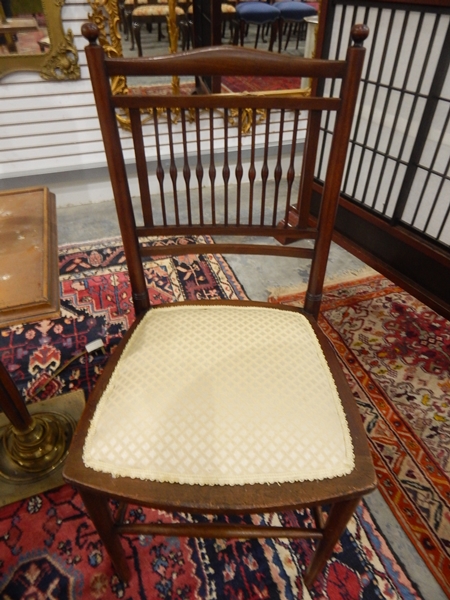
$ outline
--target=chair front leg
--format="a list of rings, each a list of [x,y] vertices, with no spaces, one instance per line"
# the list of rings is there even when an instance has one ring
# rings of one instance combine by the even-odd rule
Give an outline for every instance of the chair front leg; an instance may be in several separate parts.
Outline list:
[[[239,42],[241,21],[236,18],[234,19],[233,28],[233,44],[238,46]]]
[[[158,21],[158,42],[159,42],[163,41],[165,37],[163,33],[162,26],[162,22],[160,21]]]
[[[275,43],[278,34],[281,35],[281,32],[279,33],[280,24],[279,19],[278,20],[271,24],[270,31],[269,51],[273,51],[273,47]]]
[[[256,35],[255,40],[254,48],[256,49],[258,45],[259,38],[261,30],[261,25],[257,25]]]
[[[132,12],[129,11],[126,16],[127,26],[127,31],[129,32],[127,35],[127,40],[130,39],[130,50],[134,50],[134,36],[132,20]]]
[[[323,537],[318,544],[312,560],[304,576],[304,582],[306,587],[310,587],[318,575],[323,569],[326,563],[332,554],[337,543],[344,532],[350,519],[353,515],[360,502],[361,498],[358,498],[335,503],[331,508],[323,533]]]
[[[284,28],[283,20],[280,18],[278,21],[277,26],[278,46],[278,52],[281,53],[282,49],[282,48],[283,26]]]
[[[116,572],[119,578],[127,583],[130,579],[131,573],[119,535],[116,533],[107,497],[103,495],[86,491],[80,489],[79,492],[88,513],[99,535],[112,562]]]
[[[230,31],[229,42],[230,44],[234,44],[235,42],[235,31],[236,23],[233,17],[228,21],[229,27],[229,33]]]
[[[142,57],[141,33],[141,29],[142,23],[136,21],[132,21],[132,34],[136,42],[137,47],[138,51],[138,57]]]
[[[246,30],[248,26],[246,24],[244,21],[241,21],[240,24],[240,45],[243,46],[244,46],[244,38],[246,34]]]

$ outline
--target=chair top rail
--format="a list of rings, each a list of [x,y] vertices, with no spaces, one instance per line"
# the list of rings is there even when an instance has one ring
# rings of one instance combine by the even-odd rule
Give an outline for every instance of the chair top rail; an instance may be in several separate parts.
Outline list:
[[[297,57],[290,57],[287,61],[285,56],[255,49],[223,45],[197,49],[172,55],[143,58],[105,58],[105,67],[109,76],[114,76],[126,74],[132,76],[144,75],[191,76],[195,75],[204,77],[213,76],[251,76],[274,77],[278,76],[289,77],[313,77],[338,79],[344,76],[347,68],[345,61],[316,59]]]

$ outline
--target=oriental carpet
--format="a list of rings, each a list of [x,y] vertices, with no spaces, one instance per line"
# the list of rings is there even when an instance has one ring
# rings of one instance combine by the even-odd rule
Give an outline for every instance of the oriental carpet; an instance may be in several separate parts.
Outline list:
[[[301,575],[311,553],[311,546],[305,541],[268,540],[252,541],[199,540],[137,536],[125,538],[125,549],[135,574],[129,586],[124,586],[115,575],[110,562],[77,494],[68,485],[10,505],[0,509],[0,597],[5,600],[21,600],[27,598],[64,600],[121,598],[130,600],[177,599],[279,599],[309,598],[301,583]],[[23,396],[31,403],[82,387],[87,395],[92,388],[106,360],[134,318],[123,250],[117,241],[109,241],[61,248],[60,271],[62,313],[60,318],[0,329],[0,358],[8,368]],[[422,597],[363,502],[323,573],[310,592],[312,598],[338,600],[388,598],[404,600]],[[246,298],[245,293],[224,259],[212,253],[211,239],[205,238],[205,254],[199,257],[185,256],[146,261],[145,269],[150,297],[154,304],[194,298]],[[308,511],[253,516],[261,522],[303,524],[311,521]],[[150,518],[186,520],[186,514],[167,515],[135,507],[129,510],[128,519],[141,521]],[[103,341],[107,354],[82,354],[86,343],[98,338]],[[148,239],[148,245],[191,244],[194,238]]]
[[[255,76],[250,76],[246,77],[240,76],[228,76],[222,78],[222,84],[230,91],[236,93],[240,93],[244,91],[248,93],[254,92],[273,91],[301,88],[301,83],[300,79],[296,80],[286,77],[275,77],[268,79]]]
[[[241,77],[243,76],[230,76],[221,78],[222,92],[227,93],[245,93],[295,89],[300,88],[300,79],[296,80],[285,77],[273,77],[268,80],[255,76]],[[151,94],[160,94],[171,95],[173,91],[171,84],[163,83],[158,84],[150,84],[146,86],[137,86],[131,85],[129,89],[131,93]],[[183,81],[180,84],[179,93],[182,95],[191,95],[195,90],[195,82]]]
[[[390,281],[378,274],[366,278],[326,286],[319,324],[337,351],[361,412],[371,447],[381,492],[394,515],[443,589],[450,596],[450,323]],[[304,293],[276,294],[276,302],[302,306]]]

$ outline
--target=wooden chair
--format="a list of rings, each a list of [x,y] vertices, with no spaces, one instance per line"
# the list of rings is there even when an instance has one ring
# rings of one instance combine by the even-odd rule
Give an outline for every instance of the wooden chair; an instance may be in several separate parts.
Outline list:
[[[130,50],[134,50],[134,38],[132,29],[131,18],[132,13],[135,8],[139,5],[146,5],[148,4],[147,0],[120,0],[118,3],[118,9],[120,21],[120,24],[124,34],[124,38],[127,42],[130,37],[131,45]]]
[[[318,316],[329,247],[364,54],[365,25],[352,28],[353,43],[344,62],[286,57],[258,50],[223,46],[194,50],[169,56],[143,59],[107,58],[97,42],[98,30],[93,23],[81,28],[89,43],[86,50],[129,271],[136,320],[118,348],[113,353],[92,394],[75,435],[63,474],[79,491],[120,578],[127,581],[132,576],[119,537],[123,534],[234,538],[315,538],[317,547],[304,579],[309,587],[324,566],[363,495],[375,489],[375,475],[361,418],[336,356],[314,319]],[[280,255],[313,260],[304,309],[247,301],[208,300],[150,307],[142,258],[204,252]],[[208,94],[182,95],[111,95],[111,76],[195,76],[255,76],[312,77],[318,82],[331,78],[341,84],[337,97],[276,94]],[[334,112],[334,131],[317,227],[308,223],[309,204],[321,114]],[[274,237],[282,232],[299,241],[311,240],[311,246],[300,245],[221,243],[205,248],[205,244],[146,246],[141,236],[218,235]],[[257,526],[257,513],[302,509],[310,506],[317,525],[314,529]],[[119,500],[122,508],[128,503],[174,512],[171,522],[128,524],[119,516],[115,521],[108,499]],[[134,143],[144,223],[136,225],[121,144],[123,135]],[[300,222],[295,228],[277,225],[293,200],[302,155],[302,174],[299,188]],[[132,133],[120,135],[115,110],[129,111]],[[301,117],[309,110],[310,125],[302,154]],[[233,525],[233,515],[253,515],[253,521]],[[149,183],[149,177],[156,181],[157,194]]]

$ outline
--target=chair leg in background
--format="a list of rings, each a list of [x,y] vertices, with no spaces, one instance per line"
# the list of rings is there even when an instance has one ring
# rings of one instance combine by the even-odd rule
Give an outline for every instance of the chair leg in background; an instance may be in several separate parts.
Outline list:
[[[119,535],[114,531],[114,525],[107,497],[99,494],[90,493],[85,490],[78,490],[83,501],[86,509],[99,535],[112,562],[118,576],[123,581],[128,582],[131,576],[130,568],[129,568]]]
[[[270,29],[270,37],[268,50],[273,52],[273,47],[276,41],[278,35],[281,35],[281,31],[279,31],[280,26],[279,22],[276,22],[271,24]]]
[[[138,52],[138,56],[142,58],[142,54],[141,33],[141,23],[133,22],[132,25],[132,34],[137,46]]]

